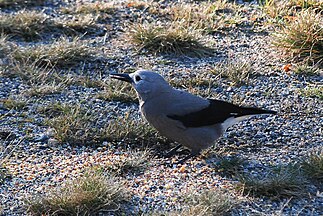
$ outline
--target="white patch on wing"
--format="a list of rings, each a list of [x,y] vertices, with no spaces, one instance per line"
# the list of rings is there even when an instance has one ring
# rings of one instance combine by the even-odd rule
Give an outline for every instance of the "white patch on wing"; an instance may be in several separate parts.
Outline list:
[[[237,123],[252,116],[255,116],[253,115],[244,115],[246,116],[235,117],[231,117],[227,119],[222,123],[221,122],[221,126],[224,132],[227,128],[228,128]]]
[[[236,113],[230,113],[230,115],[235,116],[239,115]]]

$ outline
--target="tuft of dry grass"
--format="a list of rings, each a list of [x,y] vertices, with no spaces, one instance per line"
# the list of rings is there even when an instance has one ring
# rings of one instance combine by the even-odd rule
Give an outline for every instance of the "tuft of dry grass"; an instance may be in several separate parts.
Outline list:
[[[86,3],[82,2],[68,5],[64,7],[61,7],[60,11],[65,14],[69,14],[73,16],[67,16],[67,19],[61,20],[62,21],[57,21],[61,26],[66,34],[70,34],[69,35],[81,33],[88,34],[100,34],[104,33],[104,29],[106,25],[101,25],[102,29],[98,23],[106,23],[105,19],[106,21],[114,13],[116,9],[112,3],[106,2],[102,2],[96,1],[98,2],[88,2]]]
[[[96,59],[97,53],[94,48],[91,47],[85,42],[76,37],[71,40],[67,38],[63,37],[50,44],[46,44],[21,48],[21,46],[12,52],[12,58],[17,61],[24,63],[25,62],[37,62],[33,65],[44,67],[55,67],[64,68],[78,65],[82,63],[87,62],[93,61]]]
[[[279,166],[269,171],[266,175],[262,177],[254,176],[246,174],[239,176],[240,180],[237,188],[245,194],[250,194],[254,196],[264,195],[264,196],[283,197],[297,197],[305,194],[306,185],[308,183],[306,179],[302,174],[302,172],[299,166],[289,164],[285,166]]]
[[[198,34],[198,32],[192,29],[183,28],[180,23],[174,23],[168,26],[162,26],[154,24],[139,24],[133,25],[130,31],[129,36],[132,43],[136,45],[138,50],[147,50],[155,54],[162,53],[170,54],[183,55],[194,57],[201,57],[205,56],[212,55],[212,49],[207,47],[201,43]]]
[[[0,8],[10,7],[31,6],[41,5],[45,3],[45,0],[0,0]]]
[[[323,20],[321,19],[322,13],[316,10],[308,9],[307,10],[303,10],[296,14],[295,19],[288,22],[279,29],[277,33],[273,34],[273,43],[278,49],[283,50],[287,57],[291,57],[298,60],[303,60],[311,62],[321,62],[323,58]]]
[[[109,212],[113,212],[117,211],[122,203],[128,200],[124,186],[114,178],[105,176],[97,172],[92,171],[87,173],[83,176],[66,183],[67,184],[59,188],[55,188],[43,195],[35,195],[25,200],[25,206],[28,212],[34,215],[97,215],[100,211]]]
[[[49,118],[57,117],[65,114],[66,113],[70,113],[73,108],[73,106],[66,104],[58,102],[54,102],[56,103],[52,103],[45,106],[41,106],[37,108],[37,112],[44,115],[45,116]]]
[[[59,77],[54,68],[45,67],[41,67],[37,66],[39,65],[37,61],[31,62],[28,61],[24,62],[18,62],[18,61],[14,59],[10,59],[10,65],[6,67],[4,71],[2,72],[3,76],[10,77],[19,77],[26,83],[33,86],[38,86],[47,83],[52,83],[59,80]]]
[[[214,189],[216,190],[208,190],[204,191],[200,194],[195,194],[195,192],[188,196],[187,198],[189,206],[188,209],[183,209],[180,215],[195,215],[199,216],[208,215],[224,215],[224,214],[229,212],[232,207],[237,204],[237,201],[230,195],[226,192],[223,192],[223,191],[219,189]]]
[[[49,66],[42,66],[38,60],[33,61],[31,60],[18,61],[14,59],[9,59],[10,65],[6,66],[0,73],[2,76],[9,77],[19,77],[26,83],[32,87],[25,91],[26,94],[32,96],[42,96],[42,95],[58,93],[63,90],[66,86],[75,85],[82,86],[90,88],[106,88],[107,84],[103,81],[99,79],[92,78],[88,76],[65,74],[67,75],[60,74],[56,68]]]
[[[102,136],[102,132],[98,128],[94,127],[95,121],[89,112],[82,110],[80,106],[68,106],[67,109],[60,109],[59,111],[63,112],[63,114],[47,120],[45,124],[55,129],[55,133],[54,137],[60,142],[63,143],[67,143],[77,145],[83,145],[87,144],[88,145],[95,144],[101,141],[106,139],[106,137]],[[53,106],[55,113],[55,109],[59,107]]]
[[[14,37],[17,36],[22,38],[28,41],[40,39],[42,38],[43,34],[48,33],[53,34],[53,32],[62,33],[69,35],[75,35],[81,33],[96,33],[99,31],[99,27],[96,23],[98,19],[97,15],[89,14],[84,14],[74,15],[71,17],[62,17],[54,19],[49,16],[43,12],[23,10],[19,10],[17,13],[7,14],[0,14],[0,32]]]
[[[278,20],[278,21],[283,19],[287,20],[291,20],[295,14],[302,10],[310,8],[313,9],[323,10],[323,7],[319,0],[261,0],[263,1],[259,1],[263,9],[263,10],[270,18]]]
[[[126,103],[127,102],[133,103],[138,101],[136,95],[135,90],[128,83],[120,82],[116,80],[109,79],[105,84],[103,91],[99,92],[96,96],[96,98],[101,99],[107,101],[118,101]]]
[[[140,118],[132,117],[130,112],[126,112],[124,116],[121,116],[111,120],[112,121],[108,122],[106,128],[104,129],[104,133],[108,138],[108,140],[112,141],[125,142],[134,144],[138,143],[140,144],[145,143],[145,145],[150,144],[154,145],[158,143],[162,143],[166,142],[164,138],[159,136],[157,131],[155,129],[148,125],[148,123]]]
[[[15,109],[13,110],[22,110],[26,108],[27,104],[28,103],[24,100],[19,99],[11,97],[7,97],[9,98],[4,98],[0,99],[0,103],[3,105],[1,106],[9,110]]]
[[[320,75],[320,69],[316,66],[310,66],[306,64],[298,64],[298,66],[297,64],[293,70],[295,74],[301,75],[312,76],[316,75]]]
[[[130,171],[131,172],[137,172],[141,171],[146,168],[149,164],[149,158],[151,157],[151,153],[149,150],[139,151],[135,150],[137,151],[131,151],[128,153],[124,155],[120,155],[119,160],[114,160],[112,164],[107,167],[103,167],[108,171],[118,175],[124,174]]]
[[[170,14],[173,21],[181,23],[184,28],[197,29],[201,30],[205,33],[211,33],[230,27],[240,24],[244,21],[242,14],[241,16],[242,7],[234,3],[229,2],[225,0],[218,0],[220,1],[208,2],[203,2],[195,3],[187,4],[189,3],[181,4],[176,4],[168,9],[168,13]]]
[[[75,106],[62,109],[62,114],[54,117],[45,121],[45,124],[54,129],[55,133],[54,138],[63,143],[69,143],[73,145],[91,145],[100,143],[104,141],[122,141],[135,143],[139,143],[143,142],[148,143],[152,142],[154,143],[162,141],[162,138],[156,136],[157,132],[140,119],[131,117],[130,113],[128,113],[124,116],[120,116],[109,119],[107,121],[104,125],[99,126],[100,116],[93,114],[91,110],[87,111],[79,106]]]
[[[75,75],[77,76],[70,75],[65,76],[61,77],[61,82],[62,82],[67,85],[75,85],[82,86],[90,88],[104,88],[106,87],[106,83],[103,80],[92,78],[89,76]]]
[[[317,98],[321,100],[323,100],[323,86],[321,85],[317,85],[319,86],[308,86],[302,89],[299,89],[300,94],[304,96],[309,97]]]
[[[10,47],[11,44],[8,41],[8,36],[4,34],[1,33],[0,36],[0,58],[5,58],[8,52],[9,53],[11,49],[11,45]]]
[[[52,84],[47,84],[35,86],[30,87],[32,88],[27,89],[22,93],[25,95],[27,95],[33,97],[42,97],[48,95],[57,94],[61,92],[64,88],[65,86],[62,84],[50,83]]]
[[[212,73],[201,71],[199,73],[195,74],[190,73],[184,74],[179,78],[177,77],[179,76],[169,77],[168,79],[170,84],[175,87],[180,88],[188,89],[201,87],[202,88],[208,87],[212,87],[217,85],[216,80],[212,74]]]
[[[80,33],[84,34],[95,33],[100,32],[99,27],[96,23],[98,19],[98,17],[94,15],[90,14],[82,14],[78,15],[74,15],[70,17],[64,19],[60,19],[56,21],[56,27],[61,30],[67,35],[76,35]]]
[[[24,139],[17,140],[15,136],[12,132],[8,131],[0,131],[0,139],[1,143],[0,148],[0,185],[6,180],[11,178],[12,177],[5,165],[6,165],[7,159],[11,156],[15,149],[23,140]],[[10,139],[10,143],[6,145],[3,144],[3,140],[5,142],[9,141]],[[1,205],[0,207],[0,215],[1,213]],[[0,119],[1,121],[1,117],[0,115]]]
[[[185,74],[181,74],[181,76],[168,77],[168,81],[172,86],[176,88],[183,89],[193,94],[199,95],[199,96],[208,98],[211,97],[212,93],[212,88],[216,87],[218,84],[217,80],[218,81],[215,77],[215,76],[208,72],[200,71],[196,74],[189,73]]]
[[[321,182],[323,181],[323,149],[319,150],[319,148],[317,151],[313,151],[310,153],[305,157],[303,159],[301,163],[302,170],[304,171],[306,175],[310,177],[310,178],[318,181]]]
[[[229,60],[229,61],[222,63],[219,64],[210,72],[218,76],[222,77],[227,78],[232,81],[232,84],[237,85],[241,85],[248,84],[249,78],[251,76],[255,73],[250,62],[238,60]]]
[[[240,202],[234,197],[227,192],[217,188],[218,189],[205,190],[198,194],[194,191],[189,193],[190,194],[185,194],[185,206],[180,210],[175,210],[168,212],[154,212],[145,215],[156,216],[177,216],[182,215],[180,216],[189,215],[201,216],[210,215],[227,215],[233,207]]]
[[[101,14],[99,13],[109,14],[113,13],[115,10],[113,4],[106,2],[101,2],[97,1],[99,2],[94,2],[78,3],[74,4],[64,7],[61,8],[61,12],[63,13],[70,14]]]
[[[219,172],[221,172],[225,174],[226,175],[231,175],[229,176],[236,175],[243,170],[243,166],[246,162],[246,160],[242,158],[235,156],[232,156],[228,157],[221,157],[216,163],[214,167]]]
[[[0,32],[10,35],[15,36],[19,36],[27,40],[31,40],[38,39],[43,32],[53,27],[54,23],[49,17],[49,16],[41,12],[35,11],[20,10],[18,12],[10,14],[0,14]]]
[[[70,29],[76,33],[80,32],[85,33],[96,33],[100,32],[98,27],[97,22],[101,22],[111,17],[114,13],[116,9],[112,3],[105,2],[101,2],[97,1],[98,2],[88,2],[84,3],[84,2],[73,4],[63,7],[61,7],[60,11],[65,14],[69,14],[73,15],[71,19],[61,22],[64,27]],[[70,34],[71,32],[66,31]]]
[[[93,14],[77,14],[70,17],[61,17],[54,19],[49,16],[43,12],[35,11],[21,10],[16,13],[8,14],[0,14],[0,32],[12,36],[17,36],[22,38],[28,41],[34,40],[42,38],[42,35],[45,33],[53,34],[53,32],[62,33],[69,35],[75,35],[81,33],[96,33],[99,31],[99,27],[96,23],[99,17]]]

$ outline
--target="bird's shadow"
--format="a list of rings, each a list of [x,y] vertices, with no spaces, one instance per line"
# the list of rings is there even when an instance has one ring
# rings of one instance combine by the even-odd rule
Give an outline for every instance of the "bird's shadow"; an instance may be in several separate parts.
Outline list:
[[[232,177],[238,175],[239,175],[243,172],[244,168],[248,163],[247,159],[244,158],[237,154],[227,154],[223,153],[221,154],[213,153],[214,152],[210,153],[202,154],[201,157],[206,166],[207,166],[212,169],[216,172],[218,172],[219,175],[227,177]]]

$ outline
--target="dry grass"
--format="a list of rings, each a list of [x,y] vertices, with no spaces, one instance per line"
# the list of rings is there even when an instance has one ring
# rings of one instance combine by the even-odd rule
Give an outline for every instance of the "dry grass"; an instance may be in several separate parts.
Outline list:
[[[182,210],[179,215],[194,215],[198,216],[211,215],[223,215],[231,210],[233,206],[237,204],[237,202],[232,196],[227,193],[222,191],[219,189],[214,189],[216,190],[211,190],[203,191],[201,194],[197,195],[195,191],[190,195],[187,198],[189,206],[187,209]],[[173,214],[176,215],[178,214]]]
[[[109,79],[105,84],[103,91],[99,92],[96,96],[96,98],[101,99],[107,101],[118,101],[126,103],[128,102],[133,103],[138,101],[135,91],[132,87],[132,86],[127,83],[118,81],[116,80]]]
[[[73,106],[66,104],[58,102],[54,102],[56,103],[52,103],[45,106],[41,106],[37,108],[37,112],[44,115],[45,116],[49,118],[57,117],[65,114],[71,112],[72,109],[73,111]]]
[[[43,12],[23,10],[19,10],[18,12],[10,14],[0,14],[0,32],[14,37],[19,37],[24,39],[28,41],[40,39],[43,37],[45,33],[51,34],[50,38],[53,37],[53,33],[60,34],[65,34],[70,35],[95,33],[99,32],[99,27],[96,23],[98,19],[98,16],[91,14],[76,14],[70,17],[65,17],[63,16],[55,18],[56,19],[52,18]]]
[[[12,177],[10,173],[6,167],[6,161],[7,163],[9,157],[14,153],[16,147],[19,146],[24,139],[24,138],[17,140],[19,139],[14,139],[17,137],[10,131],[1,131],[0,136],[0,185],[6,180],[10,179]],[[0,119],[1,121],[1,117],[0,115]],[[9,140],[9,144],[8,142]],[[1,205],[0,208],[1,209]],[[1,214],[1,210],[0,211]]]
[[[97,56],[97,51],[85,42],[76,37],[71,40],[63,37],[48,45],[48,44],[26,47],[22,48],[20,47],[15,50],[12,54],[12,58],[15,60],[23,63],[28,62],[34,63],[34,65],[44,67],[56,67],[63,68],[75,66],[85,62],[90,62],[95,60]]]
[[[24,91],[23,94],[28,96],[35,97],[42,97],[48,95],[56,94],[61,93],[66,86],[60,83],[60,84],[53,83],[51,84],[46,84],[37,86],[33,86],[30,88]]]
[[[107,167],[103,167],[104,169],[117,175],[121,175],[130,172],[139,172],[145,169],[149,164],[149,160],[151,156],[151,152],[149,150],[139,151],[135,150],[137,151],[130,151],[130,152],[120,156],[116,161],[115,159],[111,165]]]
[[[51,83],[59,80],[59,77],[57,73],[54,69],[55,68],[43,67],[39,67],[39,65],[38,61],[36,61],[32,62],[27,60],[23,62],[19,62],[15,59],[11,59],[10,61],[10,65],[8,65],[2,73],[3,76],[10,77],[19,77],[26,83],[30,85],[35,86],[41,85],[47,83]]]
[[[45,0],[0,0],[0,8],[11,7],[19,7],[24,6],[22,7],[29,6],[34,6],[39,5],[37,6],[44,4]]]
[[[298,60],[305,60],[311,62],[318,62],[322,63],[323,55],[323,25],[322,12],[318,12],[317,10],[308,9],[299,12],[295,17],[295,19],[288,22],[280,28],[277,33],[273,34],[273,43],[278,49],[283,50],[287,57],[291,57]]]
[[[89,145],[98,144],[104,141],[122,141],[134,143],[157,143],[163,140],[155,134],[158,133],[140,119],[134,118],[128,113],[124,116],[116,115],[110,119],[103,125],[98,125],[98,122],[102,121],[99,115],[94,114],[92,110],[85,110],[79,106],[74,106],[67,109],[62,109],[62,114],[54,117],[45,121],[45,124],[54,129],[55,133],[54,137],[61,143],[68,143],[72,145]]]
[[[249,175],[250,174],[240,175],[240,183],[238,183],[238,189],[241,190],[245,194],[250,194],[254,196],[270,196],[274,198],[281,197],[298,197],[304,195],[306,192],[306,188],[307,182],[306,178],[302,175],[302,171],[298,165],[289,165],[283,166],[279,166],[269,171],[266,175],[262,177]]]
[[[189,73],[185,74],[181,74],[181,76],[179,79],[178,76],[170,77],[168,79],[170,84],[175,87],[180,88],[188,89],[197,88],[208,88],[213,87],[217,85],[217,80],[212,74],[208,72],[200,71],[199,73],[195,74]]]
[[[68,74],[66,75],[60,74],[56,68],[48,65],[44,65],[44,59],[39,60],[29,59],[23,59],[28,56],[23,57],[19,55],[16,56],[18,52],[23,54],[23,50],[13,50],[13,56],[9,56],[9,60],[10,64],[5,67],[0,72],[1,75],[7,77],[18,77],[22,79],[25,83],[32,86],[23,93],[32,96],[41,96],[49,94],[53,94],[61,92],[66,86],[73,85],[78,85],[87,87],[92,88],[103,88],[107,85],[101,80],[93,79],[89,77],[85,76],[72,75]],[[63,64],[63,61],[67,61],[72,61],[72,59],[64,59],[64,52],[62,55],[57,57],[56,61],[62,61],[62,62],[58,64]],[[59,52],[54,50],[54,55],[60,55]],[[47,53],[44,53],[44,55],[50,55],[51,51]],[[54,57],[52,57],[50,61],[55,62]],[[13,58],[18,56],[18,60]],[[31,47],[29,52],[32,52]],[[68,58],[67,53],[65,58]],[[38,53],[40,51],[35,51]]]
[[[199,37],[198,32],[192,29],[183,28],[180,23],[174,23],[167,26],[163,26],[159,25],[155,24],[137,24],[132,27],[129,34],[130,40],[132,43],[136,45],[139,51],[144,49],[149,51],[155,54],[162,53],[170,54],[183,55],[195,57],[200,57],[205,56],[212,55],[212,50],[201,43]]]
[[[201,192],[203,193],[197,194],[195,190],[189,194],[185,194],[185,204],[182,210],[178,210],[167,212],[156,212],[145,214],[151,216],[180,216],[193,215],[198,216],[223,215],[227,215],[234,206],[238,204],[238,200],[228,193],[223,191],[219,189],[215,189],[211,190],[205,190]]]
[[[218,64],[211,72],[212,73],[218,76],[223,77],[228,79],[233,82],[231,83],[234,85],[241,85],[248,84],[249,78],[251,76],[255,74],[255,73],[250,62],[238,60],[232,60],[232,59],[228,61],[223,63]]]
[[[68,143],[74,145],[87,145],[96,144],[106,139],[106,138],[98,128],[94,127],[95,121],[89,112],[82,110],[80,106],[72,106],[67,109],[61,109],[63,114],[47,120],[45,124],[55,129],[55,137],[59,142],[64,143]],[[54,112],[56,111],[57,107],[54,106]]]
[[[12,97],[7,97],[9,98],[1,98],[0,101],[1,104],[3,105],[1,106],[5,108],[9,110],[15,109],[13,110],[21,110],[25,109],[27,105],[27,101]]]
[[[20,36],[26,40],[30,40],[39,39],[41,34],[48,30],[54,26],[54,22],[50,18],[49,16],[41,12],[35,11],[21,10],[17,12],[12,14],[0,14],[0,32],[10,35],[15,36]]]
[[[62,30],[62,32],[68,35],[76,35],[80,33],[85,34],[94,34],[98,32],[100,32],[99,27],[97,24],[98,17],[94,15],[90,14],[81,14],[79,15],[74,15],[71,17],[64,18],[62,19],[58,19],[56,22],[56,27],[61,30]]]
[[[289,15],[291,11],[291,8],[287,5],[288,1],[267,0],[265,0],[261,2],[263,9],[263,10],[270,18],[275,19],[280,19],[285,16]]]
[[[225,175],[232,176],[239,174],[243,169],[243,165],[246,163],[245,159],[240,158],[236,156],[232,156],[228,157],[223,157],[219,158],[215,164],[214,163],[214,168],[219,172],[221,172],[225,174]]]
[[[300,94],[304,96],[309,97],[317,98],[321,100],[323,100],[323,87],[322,85],[319,85],[315,86],[308,86],[302,89],[299,89]]]
[[[59,70],[54,67],[45,65],[45,66],[40,65],[43,63],[38,60],[33,61],[28,59],[19,61],[15,59],[9,59],[10,65],[4,67],[0,74],[5,77],[18,77],[22,79],[25,83],[32,87],[24,92],[33,96],[39,96],[49,94],[57,93],[64,89],[66,86],[75,85],[82,86],[90,88],[101,88],[103,89],[107,87],[107,84],[103,81],[99,79],[92,78],[88,76],[65,74],[59,73]]]
[[[322,10],[323,8],[322,3],[321,5],[320,0],[263,0],[259,2],[262,6],[264,11],[270,18],[275,19],[279,21],[283,19],[288,20],[293,19],[293,16],[297,14],[300,10],[307,9],[309,8]]]
[[[149,126],[147,122],[143,121],[140,117],[140,119],[132,117],[131,113],[127,112],[124,116],[120,116],[108,123],[108,124],[104,132],[110,139],[108,140],[121,142],[120,141],[129,143],[134,144],[138,143],[139,144],[151,145],[155,145],[159,143],[164,143],[165,139],[159,136],[156,130]]]
[[[306,175],[310,177],[310,178],[322,183],[323,179],[323,149],[321,148],[316,151],[312,151],[312,152],[307,155],[309,156],[304,157],[301,163],[302,170],[304,171]]]
[[[113,178],[105,176],[99,173],[91,171],[85,174],[85,175],[67,183],[63,186],[59,188],[54,188],[45,195],[37,195],[25,200],[26,210],[33,215],[97,215],[100,211],[109,212],[116,212],[120,207],[120,205],[128,199],[126,193],[124,186]]]
[[[92,78],[89,76],[85,76],[79,75],[81,76],[75,75],[69,75],[61,77],[61,82],[65,83],[67,85],[74,85],[83,86],[89,88],[102,88],[102,89],[106,87],[106,83],[103,80],[99,79]]]
[[[71,14],[99,14],[103,13],[106,14],[110,14],[114,12],[115,10],[114,6],[110,3],[104,2],[87,2],[85,3],[81,2],[83,3],[78,3],[70,5],[66,7],[62,7],[61,10],[62,13]]]
[[[294,73],[300,75],[311,76],[320,75],[320,69],[316,66],[310,66],[306,64],[300,64],[296,65],[294,69],[293,68]]]
[[[63,21],[61,25],[70,29],[76,33],[80,32],[89,34],[90,33],[96,33],[100,32],[97,22],[103,22],[107,19],[111,17],[111,16],[116,10],[112,3],[95,1],[97,2],[83,2],[69,5],[61,8],[60,11],[65,14],[69,14],[73,15],[71,19]],[[68,32],[70,34],[74,32]]]
[[[10,178],[10,176],[7,169],[4,167],[5,159],[7,155],[6,154],[6,150],[2,144],[0,146],[0,186],[9,176]],[[1,210],[1,205],[0,208]],[[1,138],[0,140],[1,142]]]
[[[242,8],[236,4],[223,0],[219,1],[211,2],[206,2],[178,4],[174,6],[169,8],[168,12],[171,16],[171,19],[175,21],[180,23],[184,28],[195,29],[199,29],[206,33],[211,33],[230,27],[240,24],[244,21],[243,17],[241,14]]]
[[[7,54],[8,53],[9,53],[11,49],[11,45],[8,41],[8,36],[4,34],[1,33],[0,36],[0,58],[5,58]]]

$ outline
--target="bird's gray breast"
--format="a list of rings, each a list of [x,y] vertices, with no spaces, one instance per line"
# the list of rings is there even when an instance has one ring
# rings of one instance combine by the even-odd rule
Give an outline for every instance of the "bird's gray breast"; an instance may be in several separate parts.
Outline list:
[[[158,130],[161,131],[163,131],[167,124],[168,125],[166,112],[165,105],[163,104],[158,100],[152,99],[154,100],[145,101],[141,102],[140,106],[140,110],[145,119],[147,120],[149,124],[150,124]]]

